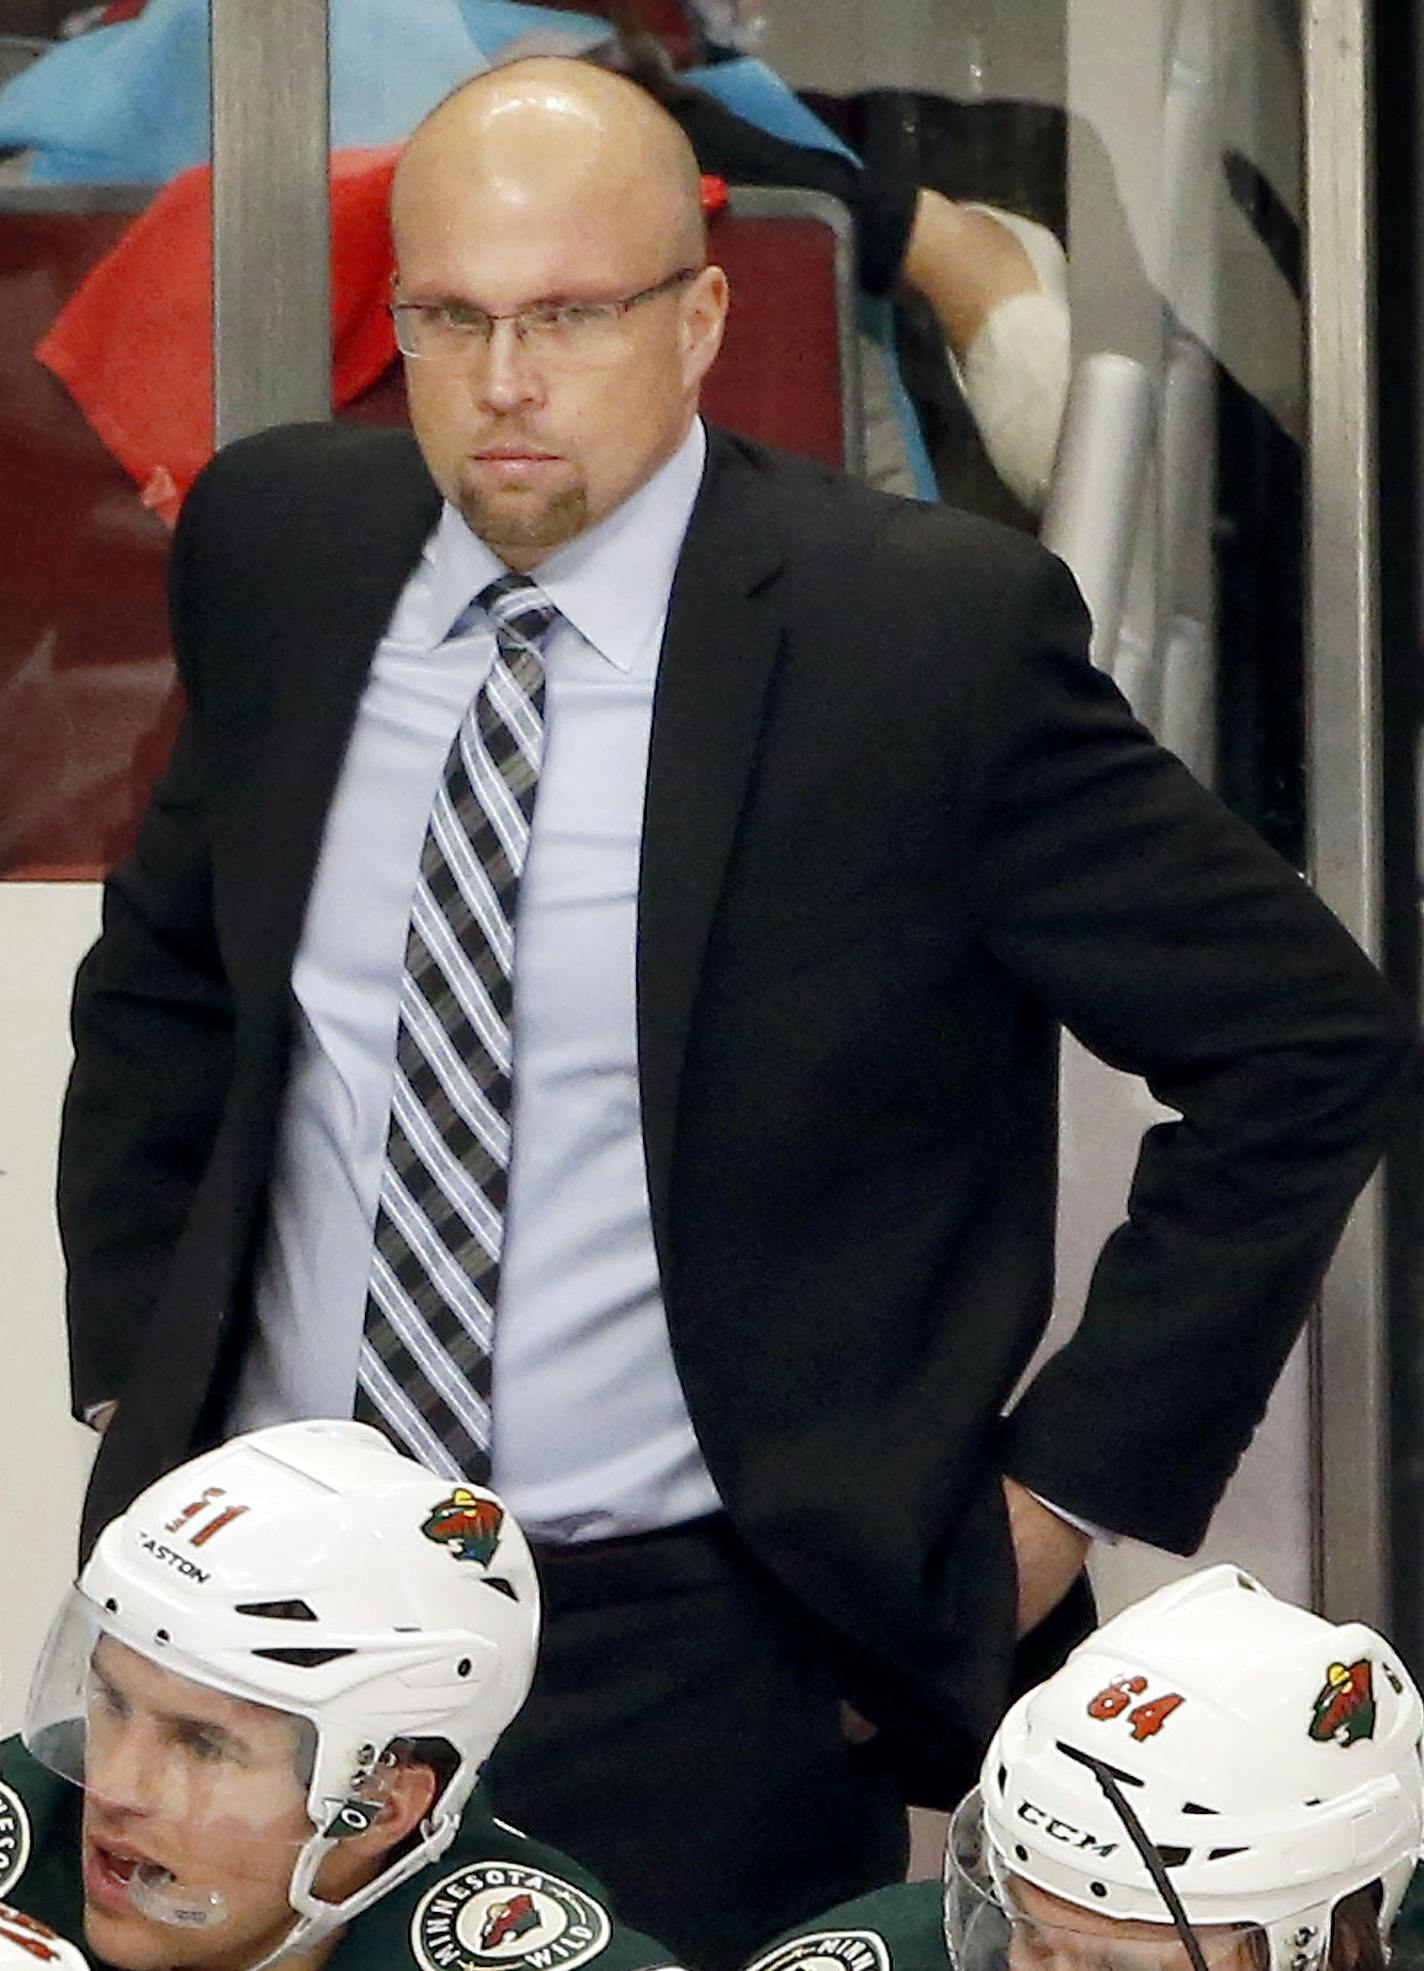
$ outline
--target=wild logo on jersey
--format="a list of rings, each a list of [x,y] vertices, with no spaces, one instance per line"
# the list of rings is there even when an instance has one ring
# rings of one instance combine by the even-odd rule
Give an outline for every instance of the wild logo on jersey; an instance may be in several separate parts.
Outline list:
[[[5,1784],[0,1783],[0,1895],[4,1894],[20,1878],[26,1866],[30,1851],[30,1830],[27,1812],[18,1795]]]
[[[412,1920],[411,1937],[414,1954],[426,1971],[495,1971],[495,1967],[526,1967],[526,1971],[570,1971],[597,1956],[607,1944],[612,1930],[606,1911],[581,1889],[544,1871],[511,1862],[483,1861],[463,1867],[437,1884],[421,1901]]]
[[[874,1930],[849,1930],[807,1933],[779,1946],[756,1961],[748,1971],[889,1971],[890,1955],[884,1939]]]
[[[532,1897],[525,1891],[502,1903],[496,1903],[489,1911],[480,1934],[479,1945],[482,1952],[489,1952],[511,1937],[518,1937],[539,1926],[540,1917]]]
[[[446,1546],[457,1559],[474,1562],[487,1569],[497,1549],[504,1514],[502,1508],[491,1499],[479,1497],[466,1487],[456,1487],[448,1498],[438,1503],[423,1522],[421,1532],[431,1541]]]
[[[1346,1745],[1373,1737],[1376,1718],[1371,1661],[1364,1658],[1349,1666],[1337,1662],[1329,1666],[1324,1685],[1314,1701],[1314,1710],[1309,1732],[1312,1739]]]

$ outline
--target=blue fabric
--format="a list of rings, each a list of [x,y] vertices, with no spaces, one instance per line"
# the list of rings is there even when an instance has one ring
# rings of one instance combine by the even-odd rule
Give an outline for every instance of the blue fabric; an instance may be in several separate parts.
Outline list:
[[[34,148],[29,180],[36,183],[163,181],[206,158],[208,145],[208,24],[206,0],[154,0],[142,16],[57,45],[0,90],[0,145]]]
[[[367,0],[331,0],[329,9],[331,44],[331,142],[336,148],[402,143],[412,129],[455,85],[487,64],[471,38],[457,0]]]
[[[779,75],[758,59],[743,58],[686,70],[684,80],[714,96],[747,122],[793,143],[836,153],[857,164],[860,159],[823,121],[799,99]]]
[[[524,3],[520,0],[455,0],[471,38],[487,57],[492,57],[508,42],[530,32],[553,31],[563,34],[587,31],[599,39],[607,39],[610,30],[608,21],[598,16],[573,13],[556,8]]]
[[[0,91],[0,145],[32,148],[31,183],[162,182],[209,157],[208,0],[151,0],[141,17],[58,44]],[[473,38],[459,0],[332,0],[330,11],[332,144],[374,146],[397,142],[460,80],[484,66],[486,49]],[[501,6],[501,15],[530,12],[546,23],[550,10]]]
[[[56,45],[0,92],[0,145],[32,149],[31,183],[163,182],[209,156],[208,0],[152,0],[140,17]],[[339,147],[398,143],[443,95],[521,35],[544,31],[604,36],[608,24],[598,17],[506,0],[333,0],[330,8],[332,142]],[[855,156],[760,60],[740,59],[690,71],[688,78],[747,120],[789,141]]]

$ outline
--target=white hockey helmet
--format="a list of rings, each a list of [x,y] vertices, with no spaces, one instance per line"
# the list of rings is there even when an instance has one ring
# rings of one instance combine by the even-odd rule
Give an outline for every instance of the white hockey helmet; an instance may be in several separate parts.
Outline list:
[[[0,1902],[0,1971],[90,1971],[88,1960],[76,1945],[61,1937],[47,1925],[7,1904]]]
[[[232,1440],[158,1480],[107,1527],[52,1628],[31,1684],[23,1741],[37,1759],[83,1786],[96,1648],[105,1636],[194,1684],[289,1715],[304,1725],[310,1766],[305,1800],[312,1831],[294,1849],[289,1899],[298,1921],[266,1963],[320,1940],[446,1850],[482,1766],[529,1691],[539,1630],[539,1588],[524,1534],[493,1494],[433,1475],[367,1424],[322,1419],[277,1425]],[[371,1825],[382,1763],[413,1740],[417,1754],[435,1744],[449,1777],[409,1845],[373,1880],[337,1904],[321,1900],[312,1887],[321,1862],[338,1841]],[[147,1913],[183,1925],[221,1919],[189,1896],[171,1912],[151,1893]]]
[[[1013,1705],[989,1746],[978,1788],[954,1815],[946,1857],[946,1936],[958,1971],[1004,1955],[1012,1925],[1042,1919],[1042,1899],[1015,1890],[1022,1882],[1095,1916],[1177,1926],[1199,1953],[1202,1929],[1239,1947],[1242,1926],[1260,1932],[1253,1958],[1266,1971],[1320,1971],[1329,1946],[1332,1913],[1344,1896],[1379,1881],[1381,1934],[1395,1915],[1424,1841],[1424,1796],[1420,1744],[1424,1707],[1395,1650],[1378,1634],[1357,1622],[1338,1626],[1272,1596],[1238,1568],[1220,1564],[1163,1588],[1109,1621],[1079,1646],[1060,1670]]]

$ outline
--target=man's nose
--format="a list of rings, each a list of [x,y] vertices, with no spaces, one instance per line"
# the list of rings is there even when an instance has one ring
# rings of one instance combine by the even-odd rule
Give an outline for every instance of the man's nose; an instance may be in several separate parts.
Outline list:
[[[90,1736],[85,1757],[85,1787],[94,1800],[105,1809],[128,1814],[151,1815],[162,1812],[165,1783],[165,1764],[158,1746],[136,1726],[129,1725]]]
[[[543,393],[543,380],[538,364],[519,335],[515,321],[509,317],[491,321],[488,343],[479,358],[478,387],[482,400],[495,410],[508,411],[539,400]]]

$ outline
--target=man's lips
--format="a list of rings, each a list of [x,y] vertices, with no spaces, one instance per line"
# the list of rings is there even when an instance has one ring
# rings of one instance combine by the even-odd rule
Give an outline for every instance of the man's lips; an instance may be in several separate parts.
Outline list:
[[[87,1900],[115,1913],[136,1914],[129,1885],[136,1871],[141,1868],[148,1874],[172,1879],[171,1872],[129,1844],[121,1843],[110,1845],[90,1837],[85,1843],[84,1866],[84,1891]]]
[[[478,450],[470,454],[470,464],[477,470],[497,476],[516,476],[524,473],[544,471],[563,463],[561,456],[533,448],[506,445]]]

